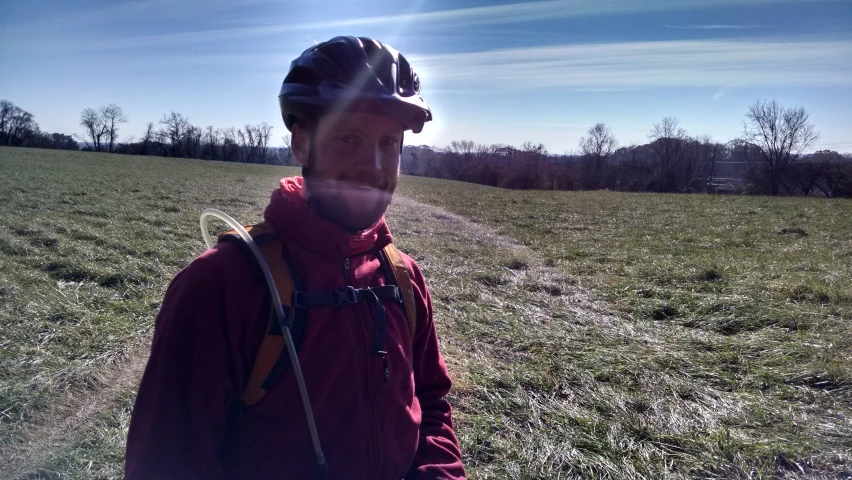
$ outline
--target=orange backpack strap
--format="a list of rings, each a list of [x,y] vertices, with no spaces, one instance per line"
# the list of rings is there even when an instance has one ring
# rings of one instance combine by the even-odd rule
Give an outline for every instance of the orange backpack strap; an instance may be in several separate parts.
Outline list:
[[[278,324],[275,312],[270,303],[268,310],[266,332],[261,342],[249,379],[240,396],[240,401],[232,407],[230,422],[238,421],[242,415],[246,406],[254,405],[265,396],[291,366],[283,334],[282,326]],[[291,318],[291,332],[297,350],[304,333],[305,325],[305,308],[293,308],[294,291],[301,291],[285,259],[281,239],[273,229],[262,223],[245,227],[248,233],[256,243],[270,270],[285,312]],[[415,300],[411,277],[400,253],[393,244],[388,244],[381,252],[382,263],[402,293],[403,310],[408,322],[411,340],[413,341],[416,330],[417,317]],[[234,241],[239,245],[246,247],[236,230],[220,234],[219,241]]]
[[[286,345],[282,328],[278,323],[276,313],[270,302],[266,331],[261,343],[251,372],[240,398],[245,405],[255,405],[277,382],[290,366],[290,359],[286,351]],[[272,228],[262,223],[245,228],[256,243],[269,268],[276,286],[285,314],[290,315],[291,321],[291,332],[295,342],[300,343],[304,331],[304,317],[294,318],[294,310],[292,306],[293,292],[295,288],[294,280],[289,267],[284,259],[281,240]],[[241,244],[245,244],[235,231],[229,231],[219,236],[219,240],[235,240]]]
[[[404,309],[408,322],[410,335],[413,343],[416,331],[417,319],[415,299],[412,282],[410,274],[398,249],[391,243],[384,247],[382,252],[388,263],[396,284],[402,292]]]

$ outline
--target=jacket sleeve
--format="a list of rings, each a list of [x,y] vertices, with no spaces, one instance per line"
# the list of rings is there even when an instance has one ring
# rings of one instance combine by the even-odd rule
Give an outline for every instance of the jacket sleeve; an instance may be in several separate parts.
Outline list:
[[[229,376],[228,343],[225,321],[223,274],[215,267],[214,254],[208,253],[194,261],[174,278],[168,289],[156,320],[151,352],[132,413],[126,449],[125,478],[129,480],[223,478],[223,470],[219,456],[226,432],[227,417],[233,390]]]
[[[413,275],[412,280],[422,302],[418,302],[418,324],[413,345],[415,389],[415,393],[419,401],[422,415],[418,448],[411,468],[405,479],[444,479],[453,480],[466,478],[459,443],[453,429],[452,418],[452,409],[445,397],[449,392],[452,384],[443,358],[440,352],[438,339],[434,324],[431,299],[421,272],[410,258],[409,268]]]

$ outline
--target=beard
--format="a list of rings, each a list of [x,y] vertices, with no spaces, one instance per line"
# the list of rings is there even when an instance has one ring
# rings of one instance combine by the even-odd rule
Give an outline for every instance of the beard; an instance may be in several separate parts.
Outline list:
[[[376,225],[384,214],[392,199],[394,187],[384,182],[378,182],[373,179],[355,178],[321,179],[315,178],[310,168],[303,168],[303,175],[308,195],[308,205],[322,218],[336,224],[350,233],[359,233]]]

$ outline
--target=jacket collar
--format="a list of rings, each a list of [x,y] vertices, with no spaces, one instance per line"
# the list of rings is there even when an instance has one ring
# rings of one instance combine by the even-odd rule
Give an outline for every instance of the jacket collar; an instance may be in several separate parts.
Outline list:
[[[343,258],[382,248],[393,241],[383,216],[375,226],[358,234],[352,234],[337,225],[318,216],[307,204],[303,177],[289,177],[281,179],[279,188],[272,192],[271,200],[264,213],[264,220],[283,237],[296,243],[302,248],[323,255]]]

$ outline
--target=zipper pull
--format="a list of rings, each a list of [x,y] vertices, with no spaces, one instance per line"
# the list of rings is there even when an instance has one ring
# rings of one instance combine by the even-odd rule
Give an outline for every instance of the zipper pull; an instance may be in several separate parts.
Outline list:
[[[344,274],[344,281],[347,287],[350,283],[350,259],[348,256],[344,261],[344,266],[343,270]]]
[[[384,383],[387,384],[389,383],[389,366],[387,356],[387,352],[383,351],[374,351],[373,354],[374,356],[381,357],[383,362],[383,369]]]
[[[382,357],[383,361],[384,371],[384,383],[387,384],[389,383],[389,367],[388,363],[387,354],[385,353]]]

